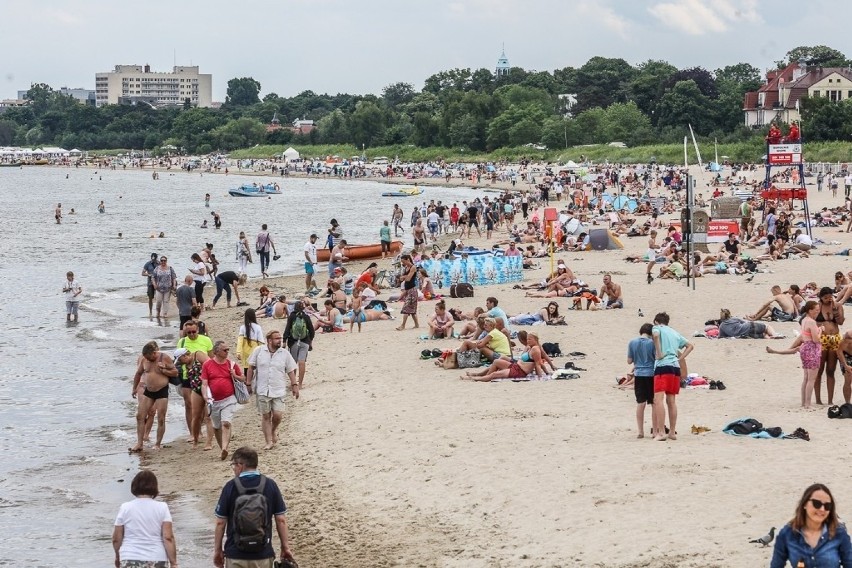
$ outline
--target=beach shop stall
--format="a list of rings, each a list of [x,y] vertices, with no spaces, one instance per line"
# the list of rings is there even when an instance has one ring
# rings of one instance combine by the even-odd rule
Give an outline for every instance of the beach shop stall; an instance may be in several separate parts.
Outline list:
[[[474,286],[480,286],[518,282],[523,280],[522,256],[516,256],[507,257],[487,254],[448,259],[430,259],[421,261],[420,266],[425,269],[436,286],[440,283],[441,287],[449,289],[451,285],[459,283],[468,283]]]

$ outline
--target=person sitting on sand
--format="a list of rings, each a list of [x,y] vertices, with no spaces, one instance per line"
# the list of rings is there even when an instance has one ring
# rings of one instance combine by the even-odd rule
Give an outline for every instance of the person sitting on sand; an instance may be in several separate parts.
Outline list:
[[[330,288],[332,292],[331,299],[335,307],[341,311],[341,313],[345,312],[347,303],[347,297],[341,288],[340,284],[333,280],[330,284]]]
[[[464,380],[470,380],[488,382],[496,379],[507,378],[512,379],[525,378],[534,372],[538,378],[544,378],[547,374],[537,333],[533,332],[527,332],[527,344],[530,349],[526,351],[516,360],[497,358],[486,370],[479,372],[468,372],[460,378]]]
[[[782,292],[781,286],[775,285],[771,288],[772,298],[761,306],[754,314],[747,315],[745,319],[752,320],[758,320],[763,319],[768,313],[772,321],[784,321],[786,322],[795,320],[798,314],[796,304],[791,296],[789,292]],[[777,303],[778,307],[773,307],[772,303]]]
[[[430,338],[434,339],[447,338],[451,338],[453,334],[453,329],[454,321],[452,317],[447,311],[445,302],[441,300],[435,304],[435,313],[429,318],[428,323],[430,331]]]
[[[461,351],[469,351],[477,348],[487,359],[492,360],[503,355],[511,355],[510,341],[506,334],[498,329],[495,318],[487,317],[483,319],[483,336],[477,340],[471,339],[464,340],[458,350]]]
[[[659,279],[675,279],[680,280],[683,276],[685,272],[684,266],[685,262],[681,253],[679,251],[674,254],[670,263],[661,267],[660,268]]]
[[[603,283],[600,292],[600,298],[607,297],[605,307],[607,309],[619,309],[624,307],[623,300],[622,290],[621,286],[613,281],[611,275],[608,273],[603,276]]]
[[[425,300],[431,300],[435,298],[435,294],[433,285],[426,269],[422,268],[419,270],[420,286],[419,291],[421,297],[418,299]]]
[[[461,339],[473,339],[477,340],[481,338],[484,333],[484,320],[486,316],[484,316],[484,309],[477,317],[475,320],[467,321],[458,332]]]
[[[315,325],[316,330],[321,330],[327,333],[334,332],[341,332],[345,331],[343,326],[344,322],[342,312],[336,308],[333,301],[329,299],[325,301],[324,305],[325,309],[317,318]]]

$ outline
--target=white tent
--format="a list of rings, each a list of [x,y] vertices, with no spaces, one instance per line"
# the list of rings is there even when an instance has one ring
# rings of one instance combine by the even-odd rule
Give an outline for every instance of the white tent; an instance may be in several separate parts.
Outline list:
[[[569,168],[577,168],[580,166],[572,160],[569,160],[565,165],[564,167]]]
[[[300,158],[300,153],[292,147],[290,147],[284,151],[282,155],[285,161],[291,161],[296,160]]]

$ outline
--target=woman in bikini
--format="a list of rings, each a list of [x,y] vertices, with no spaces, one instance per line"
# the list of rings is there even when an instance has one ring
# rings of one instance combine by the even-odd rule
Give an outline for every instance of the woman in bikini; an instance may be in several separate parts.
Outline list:
[[[815,320],[822,330],[820,341],[822,345],[822,354],[818,372],[816,376],[815,388],[816,404],[821,405],[821,379],[825,370],[828,397],[827,401],[830,406],[833,402],[835,383],[835,372],[839,359],[844,359],[841,350],[842,335],[840,333],[840,327],[845,321],[843,306],[835,301],[832,288],[822,287],[819,293],[819,312],[816,316]]]
[[[538,335],[534,332],[527,332],[527,343],[528,349],[522,353],[518,359],[510,360],[502,357],[497,359],[484,371],[478,373],[468,372],[460,378],[464,380],[470,380],[488,382],[496,379],[505,378],[514,379],[525,378],[533,372],[540,378],[546,375],[545,367],[546,362],[543,356],[543,351],[540,346]]]
[[[204,451],[212,450],[213,432],[212,422],[207,414],[207,405],[201,393],[201,371],[203,363],[209,358],[203,351],[197,351],[193,353],[187,352],[176,359],[175,363],[183,365],[186,379],[191,390],[191,405],[190,434],[193,446],[197,447],[201,431],[202,421],[206,423],[207,432]]]
[[[435,313],[429,319],[428,324],[430,331],[430,336],[432,339],[447,338],[452,338],[454,321],[446,309],[445,301],[439,300],[435,307]]]
[[[341,314],[346,311],[347,298],[345,293],[341,288],[339,283],[333,281],[329,284],[332,291],[332,295],[331,299],[333,303],[334,307],[340,310]]]

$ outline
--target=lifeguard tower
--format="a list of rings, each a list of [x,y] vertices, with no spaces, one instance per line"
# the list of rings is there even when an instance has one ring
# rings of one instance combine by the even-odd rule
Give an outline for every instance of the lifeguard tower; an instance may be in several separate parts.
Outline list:
[[[767,201],[772,200],[776,202],[790,201],[790,209],[794,207],[794,200],[801,200],[806,218],[806,229],[808,236],[812,238],[811,227],[811,220],[808,204],[804,173],[803,147],[798,124],[794,123],[785,137],[776,124],[772,124],[766,139],[767,143],[766,164],[766,175],[761,194],[763,201],[765,218]],[[778,187],[772,181],[772,175],[771,171],[773,167],[778,168],[788,167],[792,169],[790,187]]]

